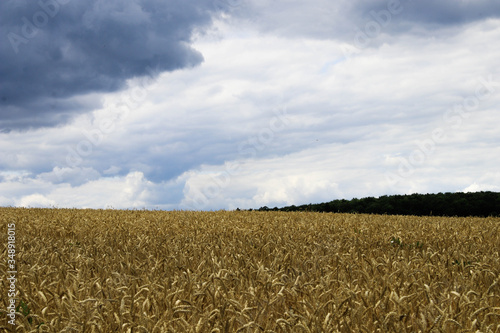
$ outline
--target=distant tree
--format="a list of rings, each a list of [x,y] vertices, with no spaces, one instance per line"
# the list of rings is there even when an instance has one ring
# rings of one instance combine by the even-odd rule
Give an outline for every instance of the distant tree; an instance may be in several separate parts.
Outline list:
[[[393,214],[404,215],[424,215],[447,216],[499,216],[500,212],[500,193],[495,192],[457,193],[440,193],[434,194],[420,194],[402,195],[382,196],[378,198],[370,197],[360,199],[356,198],[349,200],[342,199],[324,203],[295,206],[294,205],[281,208],[276,207],[271,210],[291,211],[313,211],[324,212],[357,213]],[[259,208],[259,211],[266,211],[270,210],[267,206]]]

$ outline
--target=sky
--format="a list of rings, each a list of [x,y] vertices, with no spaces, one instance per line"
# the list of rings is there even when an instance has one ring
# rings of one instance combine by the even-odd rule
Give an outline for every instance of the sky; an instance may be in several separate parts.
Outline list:
[[[211,210],[284,206],[395,194],[485,191],[500,191],[500,46],[500,2],[493,0],[310,0],[127,0],[38,0],[0,1],[0,206],[188,210]]]

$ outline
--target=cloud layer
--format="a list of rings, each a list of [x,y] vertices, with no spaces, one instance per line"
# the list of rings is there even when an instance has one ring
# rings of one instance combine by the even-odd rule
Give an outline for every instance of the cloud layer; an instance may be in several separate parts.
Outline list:
[[[23,69],[25,57],[50,66],[39,70],[40,77],[23,79],[34,94],[11,93],[21,101],[2,108],[2,125],[15,130],[0,132],[0,205],[114,208],[211,209],[291,205],[337,199],[400,193],[489,190],[500,190],[498,135],[500,92],[500,52],[496,44],[500,36],[497,4],[487,1],[462,1],[460,7],[449,2],[431,3],[399,2],[404,11],[391,15],[391,22],[377,21],[392,1],[356,1],[333,7],[330,2],[264,2],[256,1],[180,5],[176,2],[130,2],[125,6],[112,2],[61,5],[59,13],[46,24],[47,30],[53,22],[55,42],[43,39],[44,29],[26,44],[19,44],[19,60],[12,56],[11,63]],[[44,49],[80,48],[75,57],[81,61],[65,68],[56,66],[65,60],[46,61],[34,46]],[[96,76],[96,82],[80,87],[77,82],[87,76]],[[95,44],[97,39],[116,46],[106,50]],[[16,28],[16,15],[10,15],[5,24]],[[53,96],[48,93],[60,85],[65,94]],[[84,27],[92,27],[103,27],[97,34]],[[84,34],[80,40],[72,38],[79,30]],[[19,5],[8,10],[26,10],[27,6]],[[9,43],[2,52],[14,53]],[[148,76],[148,65],[158,71]],[[16,85],[6,81],[5,91]],[[43,108],[53,102],[61,107]],[[51,80],[41,85],[43,75]],[[484,10],[484,16],[473,15]]]
[[[100,104],[97,98],[85,99],[87,94],[112,92],[124,88],[127,79],[147,75],[154,76],[161,72],[200,65],[204,57],[190,46],[192,32],[210,25],[217,9],[213,2],[205,1],[158,0],[136,1],[106,1],[96,0],[80,2],[63,0],[43,0],[38,2],[32,1],[0,2],[0,28],[3,32],[0,53],[0,126],[3,130],[51,126],[67,122],[74,114],[91,111]]]
[[[239,11],[241,20],[246,23],[262,31],[293,38],[302,37],[328,39],[334,39],[352,42],[360,32],[371,38],[381,35],[416,34],[428,34],[437,37],[444,37],[459,31],[462,26],[472,23],[500,17],[500,4],[493,0],[466,0],[457,2],[453,0],[436,1],[428,0],[417,1],[411,0],[340,0],[336,1],[318,0],[311,2],[306,2],[298,0],[269,2],[264,0],[244,1],[245,11]]]

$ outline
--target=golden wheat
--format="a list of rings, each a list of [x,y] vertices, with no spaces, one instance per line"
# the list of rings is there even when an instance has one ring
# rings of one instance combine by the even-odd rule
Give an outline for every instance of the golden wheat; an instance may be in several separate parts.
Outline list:
[[[1,208],[0,213],[1,248],[0,273],[1,279],[0,331],[31,332],[475,332],[500,332],[500,218],[455,218],[273,212],[184,212]],[[15,327],[7,323],[6,239],[8,223],[16,223],[17,279],[17,304],[25,304],[26,308],[18,310]]]

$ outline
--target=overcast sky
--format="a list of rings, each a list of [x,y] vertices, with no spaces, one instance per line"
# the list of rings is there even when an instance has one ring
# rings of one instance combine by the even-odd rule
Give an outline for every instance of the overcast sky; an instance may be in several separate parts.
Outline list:
[[[500,3],[496,0],[308,0],[163,0],[19,1],[0,1],[0,206],[179,209],[206,210],[284,206],[381,195],[491,190],[500,192],[500,46]]]

